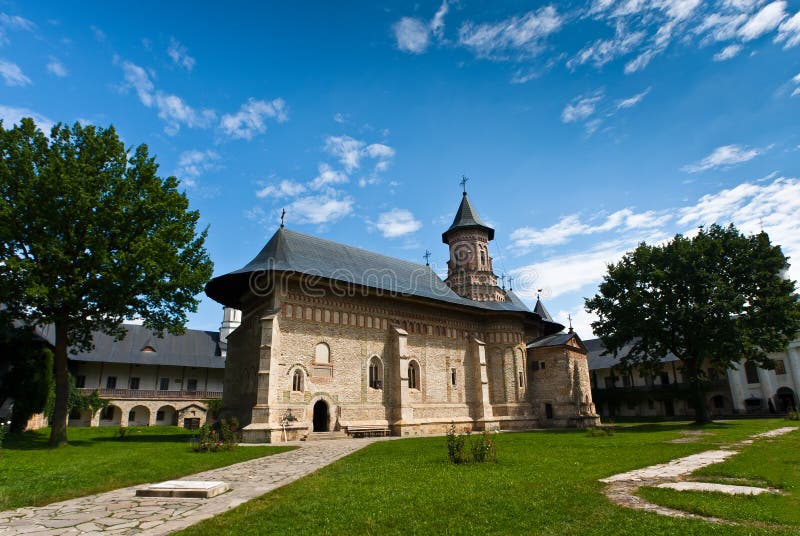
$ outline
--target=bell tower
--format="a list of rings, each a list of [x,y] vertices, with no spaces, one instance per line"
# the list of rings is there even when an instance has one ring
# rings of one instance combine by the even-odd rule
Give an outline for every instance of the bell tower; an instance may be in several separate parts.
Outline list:
[[[506,294],[497,285],[497,278],[492,269],[492,259],[489,255],[488,244],[494,237],[494,230],[482,221],[473,207],[464,188],[462,200],[452,224],[442,235],[442,241],[450,247],[450,257],[448,264],[448,276],[445,282],[453,291],[465,298],[478,301],[506,301]],[[466,179],[461,184],[465,187]]]

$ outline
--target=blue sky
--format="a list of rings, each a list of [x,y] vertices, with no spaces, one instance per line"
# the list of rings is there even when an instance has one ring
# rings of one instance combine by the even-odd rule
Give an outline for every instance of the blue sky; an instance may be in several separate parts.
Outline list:
[[[446,271],[447,250],[440,237],[459,205],[461,174],[469,176],[468,192],[479,213],[497,229],[491,248],[496,272],[516,276],[515,288],[531,305],[540,287],[545,305],[564,322],[570,313],[581,336],[591,336],[582,298],[593,294],[606,266],[641,241],[658,242],[705,224],[733,222],[748,233],[764,228],[789,256],[800,258],[800,1],[727,0],[708,2],[693,0],[479,3],[475,2],[387,3],[235,6],[206,3],[139,3],[134,11],[109,2],[55,3],[0,1],[0,116],[7,125],[31,114],[43,127],[59,121],[113,124],[128,145],[148,144],[164,175],[176,174],[209,231],[208,247],[218,275],[240,267],[253,258],[277,227],[284,206],[290,228],[418,262],[429,248],[435,269]],[[189,326],[216,330],[221,319],[221,306],[205,298]],[[789,274],[800,277],[800,262]]]

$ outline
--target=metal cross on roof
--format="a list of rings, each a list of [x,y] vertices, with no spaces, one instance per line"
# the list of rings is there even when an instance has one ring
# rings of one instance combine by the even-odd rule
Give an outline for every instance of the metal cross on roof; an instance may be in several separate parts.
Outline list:
[[[510,276],[508,277],[509,287],[509,291],[512,291],[513,289],[512,285],[514,278]]]
[[[286,212],[285,209],[282,209],[281,218],[281,222],[280,227],[283,228],[284,226],[284,221]]]
[[[431,256],[432,255],[430,251],[426,249],[425,254],[422,256],[425,258],[426,262],[426,266],[429,266],[429,260]]]
[[[464,193],[466,193],[466,184],[469,179],[464,175],[462,175],[462,180],[461,178],[460,184],[462,187]]]
[[[501,274],[499,278],[501,281],[501,286],[504,291],[505,289],[505,285],[504,283],[506,278],[505,274]]]

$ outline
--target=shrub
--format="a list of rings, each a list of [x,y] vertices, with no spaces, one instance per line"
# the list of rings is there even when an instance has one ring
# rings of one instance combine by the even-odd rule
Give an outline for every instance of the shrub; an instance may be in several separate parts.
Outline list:
[[[2,423],[0,423],[0,448],[2,448],[3,443],[5,439],[5,438],[9,431],[11,426],[11,422],[9,419],[9,421]]]
[[[800,421],[800,410],[791,410],[787,412],[786,419],[789,420],[796,421]]]
[[[118,439],[123,440],[127,437],[128,433],[128,429],[124,426],[120,426],[116,431],[114,436]]]
[[[587,430],[587,437],[606,437],[614,435],[614,426],[602,426],[600,427],[592,427]]]
[[[238,436],[237,432],[238,426],[238,421],[234,418],[229,422],[224,419],[212,425],[206,424],[200,427],[199,431],[197,443],[193,449],[198,452],[212,452],[232,450],[236,445],[238,441]]]
[[[448,456],[451,463],[456,464],[462,464],[472,462],[482,463],[487,462],[496,462],[497,458],[495,442],[486,431],[471,437],[470,429],[460,435],[456,433],[455,423],[451,423],[447,433],[447,442]],[[469,442],[469,449],[466,448]]]

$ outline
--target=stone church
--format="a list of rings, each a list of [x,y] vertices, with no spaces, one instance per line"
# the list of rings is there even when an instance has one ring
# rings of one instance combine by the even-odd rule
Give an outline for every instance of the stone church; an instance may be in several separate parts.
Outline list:
[[[465,192],[452,224],[441,236],[450,251],[447,280],[443,280],[429,267],[289,230],[282,225],[262,250],[247,266],[209,281],[205,293],[226,307],[227,351],[223,396],[224,414],[239,419],[245,442],[277,442],[328,433],[359,435],[386,433],[401,436],[443,433],[452,422],[460,430],[517,430],[544,427],[584,427],[599,424],[591,396],[586,350],[578,336],[554,321],[539,299],[532,311],[509,289],[499,287],[488,248],[495,231],[480,219]]]

